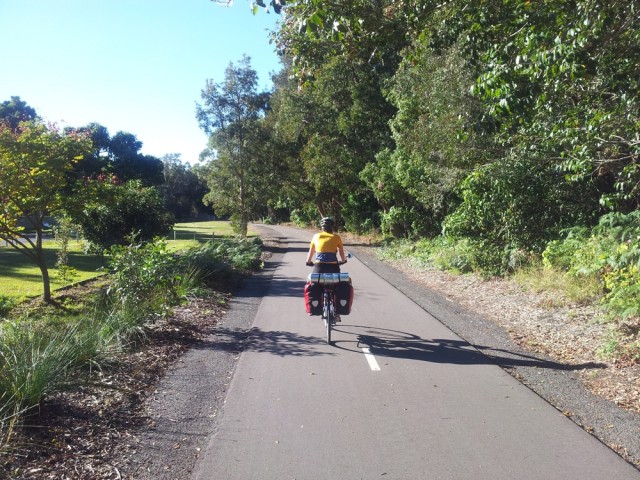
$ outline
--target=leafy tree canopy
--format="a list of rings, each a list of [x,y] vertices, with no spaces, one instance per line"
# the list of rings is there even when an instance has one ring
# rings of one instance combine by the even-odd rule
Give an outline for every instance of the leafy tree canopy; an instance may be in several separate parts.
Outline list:
[[[2,102],[0,105],[0,123],[3,123],[13,130],[16,130],[21,122],[33,121],[37,119],[37,115],[35,109],[27,105],[27,103],[21,100],[19,96],[12,96],[11,100]]]
[[[132,180],[122,183],[115,177],[101,176],[95,179],[87,179],[80,189],[80,197],[87,199],[81,208],[72,213],[73,221],[81,226],[84,238],[90,242],[91,250],[100,253],[114,245],[125,245],[134,240],[144,242],[151,240],[155,237],[165,235],[171,230],[175,220],[165,207],[161,196],[156,188],[144,186],[139,180]]]
[[[197,105],[196,115],[201,127],[210,137],[210,165],[208,181],[211,190],[206,198],[219,214],[231,214],[237,231],[243,235],[247,235],[247,225],[250,218],[254,213],[254,206],[259,204],[260,189],[267,164],[263,124],[265,114],[269,107],[269,94],[257,92],[257,72],[251,68],[250,58],[245,56],[237,67],[232,63],[226,68],[224,81],[217,83],[209,79],[201,94],[203,103]]]
[[[69,173],[75,163],[91,149],[89,139],[81,133],[70,131],[62,133],[55,127],[36,120],[19,124],[16,130],[7,125],[0,125],[0,237],[12,246],[33,260],[40,268],[43,279],[43,299],[48,302],[51,298],[48,271],[42,248],[42,236],[45,216],[59,213],[66,205],[65,193],[68,187]],[[34,232],[35,237],[28,235],[28,231]]]

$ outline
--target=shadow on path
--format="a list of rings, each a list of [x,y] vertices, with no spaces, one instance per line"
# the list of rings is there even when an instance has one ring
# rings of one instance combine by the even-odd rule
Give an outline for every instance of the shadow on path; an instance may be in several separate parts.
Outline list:
[[[354,339],[350,341],[336,341],[336,347],[345,350],[359,350],[364,347],[369,347],[371,353],[378,357],[397,358],[436,363],[444,363],[464,365],[481,364],[496,364],[505,368],[521,366],[560,370],[576,370],[600,368],[604,369],[605,365],[592,362],[577,364],[564,364],[526,354],[480,345],[472,345],[462,340],[444,339],[424,339],[407,332],[356,325],[343,325],[337,326],[336,331],[353,335]]]
[[[195,347],[201,349],[212,349],[235,353],[246,351],[272,354],[279,356],[319,356],[336,355],[333,352],[316,348],[327,344],[323,338],[316,336],[304,336],[294,332],[280,331],[267,331],[254,327],[248,331],[220,328],[211,338]]]

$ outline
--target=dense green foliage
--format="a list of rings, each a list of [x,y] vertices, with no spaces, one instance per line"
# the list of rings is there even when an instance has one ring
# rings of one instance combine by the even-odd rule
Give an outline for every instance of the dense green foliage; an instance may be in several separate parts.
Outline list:
[[[278,206],[293,222],[312,223],[321,215],[333,214],[343,228],[356,232],[376,231],[396,239],[409,238],[427,245],[431,264],[489,276],[506,274],[542,259],[549,269],[590,276],[600,282],[607,310],[616,318],[638,319],[638,261],[636,255],[640,182],[640,7],[636,1],[562,0],[493,0],[436,2],[431,0],[330,2],[325,0],[303,0],[285,5],[286,14],[272,38],[285,59],[283,72],[277,77],[265,123],[278,147],[278,165],[286,166],[267,202]],[[632,242],[623,243],[621,232]]]
[[[576,228],[569,230],[563,239],[550,242],[543,253],[543,258],[546,266],[565,270],[574,276],[597,276],[602,283],[605,294],[604,303],[611,316],[626,319],[640,316],[640,211],[635,211],[629,214],[611,213],[602,217],[597,225],[589,231],[583,228]]]
[[[590,228],[607,212],[629,213],[639,208],[640,98],[640,22],[637,2],[588,0],[531,2],[522,0],[480,1],[336,2],[305,0],[286,6],[287,13],[273,39],[290,62],[284,65],[292,81],[276,83],[270,125],[297,150],[287,154],[298,159],[297,174],[282,177],[279,204],[287,206],[293,220],[312,220],[314,215],[333,214],[352,231],[377,229],[394,237],[434,237],[445,234],[451,244],[464,244],[481,256],[470,262],[486,274],[503,274],[513,269],[513,258],[533,258],[570,228]],[[298,182],[294,191],[287,183]]]
[[[88,179],[80,188],[79,198],[85,198],[84,202],[76,207],[69,209],[76,224],[80,226],[84,239],[88,242],[90,251],[100,253],[114,245],[125,245],[131,243],[133,238],[147,242],[157,236],[167,235],[176,220],[168,212],[157,188],[144,186],[139,180],[131,180],[122,184],[110,178],[100,177],[94,180]]]

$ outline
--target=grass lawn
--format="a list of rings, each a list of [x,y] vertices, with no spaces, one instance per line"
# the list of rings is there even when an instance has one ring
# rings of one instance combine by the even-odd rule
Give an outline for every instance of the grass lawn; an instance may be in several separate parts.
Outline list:
[[[174,227],[174,231],[167,236],[171,240],[199,240],[203,241],[210,240],[213,236],[218,237],[222,236],[226,237],[235,235],[231,227],[230,222],[226,221],[204,221],[200,222],[195,222],[177,223]],[[249,236],[257,235],[249,228]]]
[[[9,297],[17,301],[42,294],[42,280],[40,270],[29,258],[12,248],[5,246],[0,246],[0,296]],[[44,248],[50,275],[52,291],[76,282],[95,277],[103,273],[99,269],[103,266],[99,256],[85,254],[82,250],[79,242],[70,242],[69,265],[76,269],[76,276],[66,281],[59,279],[55,268],[57,246],[53,241],[45,240]],[[202,222],[177,223],[174,228],[175,236],[173,232],[168,236],[170,249],[177,250],[199,245],[203,241],[211,240],[212,236],[221,237],[234,235],[229,222],[225,221],[208,221]],[[256,235],[250,231],[249,235]]]
[[[19,301],[29,297],[37,296],[42,294],[42,278],[39,268],[26,256],[11,247],[3,246],[0,249],[0,296],[9,297]],[[95,277],[102,273],[99,269],[102,265],[101,260],[98,256],[85,254],[80,247],[79,242],[70,242],[68,265],[76,269],[74,277],[65,281],[58,277],[55,267],[57,246],[54,241],[45,241],[43,247],[49,268],[52,291],[75,282]]]

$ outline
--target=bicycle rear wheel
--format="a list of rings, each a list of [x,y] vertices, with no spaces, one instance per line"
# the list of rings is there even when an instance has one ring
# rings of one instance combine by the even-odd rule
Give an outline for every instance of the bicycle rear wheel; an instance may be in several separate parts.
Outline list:
[[[324,317],[326,330],[326,334],[327,344],[331,344],[331,340],[332,328],[335,321],[335,310],[333,302],[333,292],[329,291],[325,292],[324,301]]]

